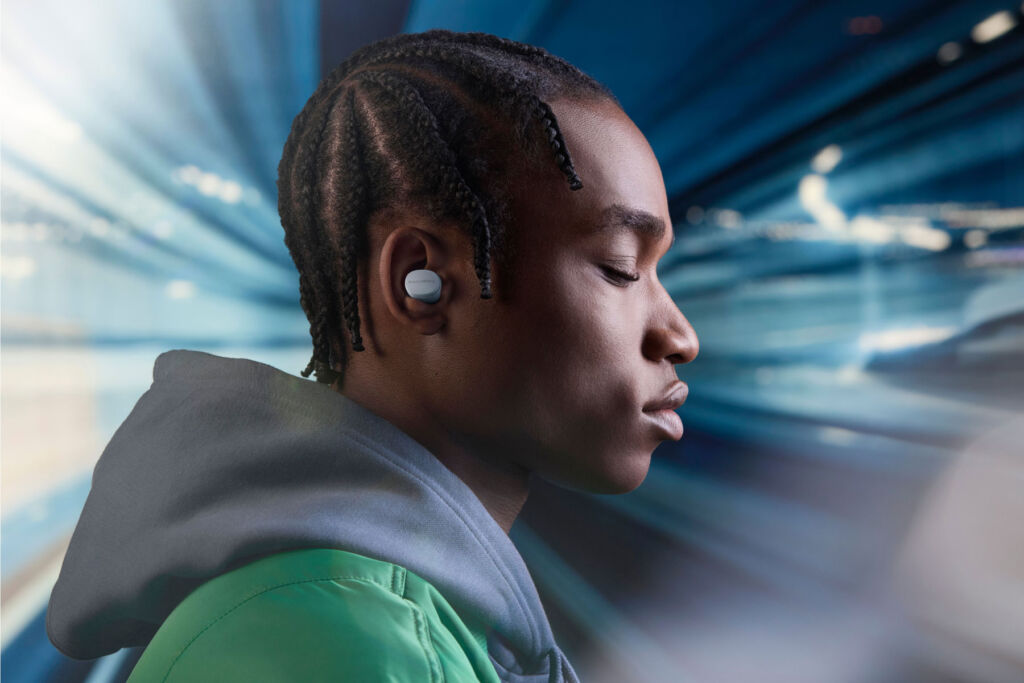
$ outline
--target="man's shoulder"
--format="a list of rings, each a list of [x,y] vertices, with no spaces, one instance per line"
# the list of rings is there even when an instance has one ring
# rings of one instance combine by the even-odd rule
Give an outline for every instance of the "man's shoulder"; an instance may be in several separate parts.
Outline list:
[[[288,551],[264,557],[207,581],[180,603],[161,626],[140,659],[130,679],[131,683],[155,681],[309,680],[444,680],[450,668],[464,669],[481,654],[463,652],[478,645],[455,636],[439,618],[434,605],[422,602],[436,594],[426,582],[399,565],[342,550],[316,548]]]

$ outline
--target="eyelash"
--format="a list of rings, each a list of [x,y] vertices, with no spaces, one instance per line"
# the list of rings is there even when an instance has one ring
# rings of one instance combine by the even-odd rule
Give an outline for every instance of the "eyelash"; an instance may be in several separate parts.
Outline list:
[[[613,278],[621,282],[634,282],[640,279],[639,274],[635,274],[625,273],[606,266],[601,267]],[[618,285],[622,287],[627,285]]]

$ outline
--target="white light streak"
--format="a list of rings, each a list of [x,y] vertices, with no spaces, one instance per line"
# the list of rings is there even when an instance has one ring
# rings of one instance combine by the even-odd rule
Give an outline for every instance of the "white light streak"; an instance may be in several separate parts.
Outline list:
[[[941,251],[949,247],[952,241],[950,235],[944,231],[921,225],[911,225],[900,229],[899,238],[904,242],[913,246],[934,251]]]
[[[819,435],[822,441],[830,444],[843,446],[848,445],[854,442],[859,434],[849,429],[832,426],[820,427]]]
[[[896,234],[896,230],[890,225],[882,221],[866,216],[861,215],[854,218],[849,224],[850,232],[861,241],[876,243],[888,243],[894,241]]]
[[[54,106],[13,68],[5,64],[0,69],[4,93],[3,119],[4,135],[9,139],[16,139],[30,145],[30,149],[39,150],[54,142],[66,144],[76,142],[82,138],[83,132],[79,124],[67,117]]]
[[[862,334],[859,339],[859,345],[862,351],[891,350],[913,347],[936,342],[953,336],[958,329],[952,326],[940,327],[920,326],[912,328],[892,329],[878,332]]]
[[[225,179],[212,172],[206,172],[192,164],[178,168],[173,175],[177,181],[196,187],[200,193],[206,196],[215,197],[228,204],[235,204],[243,200],[249,194],[247,201],[258,204],[259,196],[254,190],[245,188],[238,182]]]
[[[1024,227],[1024,208],[1018,207],[1000,209],[953,209],[942,212],[941,216],[952,227],[972,227],[994,229],[1002,229],[1020,227]]]
[[[985,43],[995,39],[1013,29],[1017,23],[1015,18],[1008,10],[1003,10],[992,15],[977,24],[971,31],[971,36],[974,41],[978,43]]]
[[[823,176],[812,174],[802,177],[798,187],[798,195],[801,202],[804,207],[818,223],[827,229],[836,232],[843,230],[846,226],[846,216],[840,209],[826,198],[825,193],[827,186],[827,182]]]
[[[838,239],[850,239],[881,244],[900,240],[913,246],[938,252],[949,247],[952,238],[945,231],[934,228],[928,220],[918,217],[900,218],[899,222],[860,215],[849,221],[844,213],[826,197],[827,181],[822,175],[810,174],[801,179],[798,188],[798,195],[802,205],[822,227],[839,234]]]

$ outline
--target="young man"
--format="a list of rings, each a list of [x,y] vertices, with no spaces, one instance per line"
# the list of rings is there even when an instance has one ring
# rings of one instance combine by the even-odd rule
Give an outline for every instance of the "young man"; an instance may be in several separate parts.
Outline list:
[[[487,35],[432,31],[397,36],[360,49],[327,77],[296,119],[278,171],[284,237],[299,270],[302,305],[312,325],[314,384],[257,362],[180,350],[158,356],[153,383],[105,450],[50,603],[47,626],[53,644],[72,657],[90,657],[149,642],[130,680],[576,681],[576,674],[555,642],[531,577],[508,535],[535,475],[573,489],[606,494],[627,493],[643,483],[656,445],[683,436],[676,410],[687,396],[674,368],[698,355],[697,335],[657,279],[656,265],[674,241],[663,180],[652,149],[609,91],[579,70],[538,48]]]

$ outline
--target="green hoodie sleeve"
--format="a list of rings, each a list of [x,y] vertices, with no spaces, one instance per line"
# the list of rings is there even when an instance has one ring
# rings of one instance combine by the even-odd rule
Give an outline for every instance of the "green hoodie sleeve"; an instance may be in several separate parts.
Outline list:
[[[216,621],[191,641],[170,668],[166,683],[209,681],[424,681],[442,681],[441,664],[433,646],[422,609],[383,588],[358,580],[280,586],[250,599]]]
[[[213,602],[204,600],[202,589],[189,597],[163,624],[132,672],[129,683],[265,682],[269,683],[358,681],[368,683],[383,682],[498,681],[497,677],[478,641],[466,630],[449,628],[448,616],[416,597],[434,593],[417,577],[394,565],[393,579],[372,570],[251,587],[226,602],[224,590],[213,595]]]

